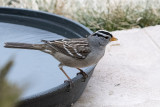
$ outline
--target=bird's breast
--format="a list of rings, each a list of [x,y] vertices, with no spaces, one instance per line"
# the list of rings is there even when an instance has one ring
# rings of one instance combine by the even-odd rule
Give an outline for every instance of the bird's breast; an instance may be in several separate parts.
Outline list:
[[[80,68],[87,67],[94,64],[98,63],[99,60],[103,57],[104,53],[104,51],[92,51],[92,52],[88,54],[88,56],[84,59],[79,59],[68,56],[63,54],[64,53],[60,53],[58,52],[53,55],[53,56],[64,65],[67,66],[76,68]]]

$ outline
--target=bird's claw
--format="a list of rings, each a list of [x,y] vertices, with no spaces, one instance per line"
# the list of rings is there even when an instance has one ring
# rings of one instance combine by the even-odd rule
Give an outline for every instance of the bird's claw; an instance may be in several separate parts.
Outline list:
[[[73,87],[73,83],[72,80],[65,80],[64,83],[67,83],[65,82],[69,83],[69,87],[68,85],[69,88],[67,89],[68,93]]]
[[[83,77],[83,82],[85,82],[85,81],[88,77],[88,76],[85,72],[81,71],[78,73],[77,74],[77,75],[81,74]]]

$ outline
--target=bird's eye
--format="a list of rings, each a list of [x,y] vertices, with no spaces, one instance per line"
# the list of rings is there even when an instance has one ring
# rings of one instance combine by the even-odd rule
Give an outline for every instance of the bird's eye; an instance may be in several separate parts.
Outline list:
[[[109,39],[109,37],[104,37],[107,39]]]

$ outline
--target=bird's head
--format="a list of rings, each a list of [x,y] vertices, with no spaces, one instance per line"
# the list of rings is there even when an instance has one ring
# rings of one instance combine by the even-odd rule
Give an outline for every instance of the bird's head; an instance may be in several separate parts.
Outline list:
[[[117,41],[118,39],[113,36],[112,34],[105,30],[99,30],[97,31],[91,35],[87,37],[90,39],[90,40],[95,42],[96,45],[97,43],[101,46],[106,46],[109,42],[113,41]]]

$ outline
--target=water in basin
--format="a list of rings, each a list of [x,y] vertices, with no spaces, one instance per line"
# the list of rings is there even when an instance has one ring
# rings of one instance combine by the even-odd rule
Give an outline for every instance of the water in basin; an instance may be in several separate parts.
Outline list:
[[[63,36],[50,32],[43,30],[31,27],[20,25],[4,23],[0,23],[0,68],[3,66],[12,58],[14,59],[14,64],[11,69],[8,75],[7,74],[7,79],[9,82],[18,84],[21,87],[25,87],[25,89],[21,97],[22,98],[27,98],[29,97],[48,90],[57,86],[63,83],[67,79],[64,75],[59,69],[58,66],[59,62],[52,56],[48,54],[44,53],[40,51],[34,50],[17,49],[5,48],[3,47],[5,42],[14,42],[35,43],[41,43],[41,40],[53,40],[65,38]],[[64,67],[64,69],[68,75],[72,78],[75,77],[78,70],[74,69],[75,68]]]

